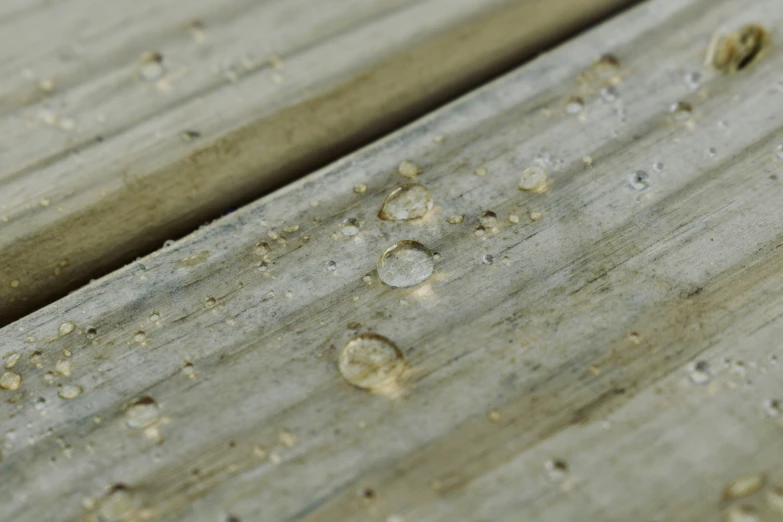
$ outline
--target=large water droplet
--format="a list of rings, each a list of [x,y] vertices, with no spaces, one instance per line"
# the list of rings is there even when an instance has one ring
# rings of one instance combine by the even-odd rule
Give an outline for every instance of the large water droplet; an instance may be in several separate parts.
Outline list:
[[[18,389],[22,382],[22,376],[17,373],[8,371],[10,372],[4,372],[0,377],[0,388],[7,390],[14,390]]]
[[[349,341],[339,356],[339,370],[345,380],[354,386],[368,390],[373,390],[390,385],[401,375],[405,368],[405,363],[402,353],[394,343],[385,337],[377,334],[364,334]]]
[[[377,271],[380,279],[386,284],[393,287],[408,287],[417,285],[429,278],[434,269],[434,262],[432,253],[421,243],[410,240],[405,240],[398,242],[383,253],[378,262]]]
[[[126,408],[126,424],[129,428],[136,429],[143,429],[148,427],[157,422],[160,417],[160,410],[158,405],[152,397],[146,396],[142,396],[131,401]]]
[[[68,384],[62,386],[58,392],[58,396],[63,399],[70,400],[75,398],[82,394],[83,388],[78,385]]]
[[[428,211],[432,208],[432,201],[429,190],[421,184],[406,184],[397,188],[389,194],[384,202],[382,207],[378,215],[379,218],[385,220],[408,220],[420,218],[426,215]]]

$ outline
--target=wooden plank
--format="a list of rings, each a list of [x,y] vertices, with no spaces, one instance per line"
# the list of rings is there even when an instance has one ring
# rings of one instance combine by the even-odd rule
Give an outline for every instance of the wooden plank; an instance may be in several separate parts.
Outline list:
[[[773,45],[737,74],[722,74],[702,65],[713,34],[758,22],[775,31],[783,22],[783,6],[775,0],[653,0],[630,11],[380,142],[288,186],[0,331],[6,364],[24,380],[15,390],[2,391],[3,460],[0,464],[0,518],[20,521],[77,520],[502,521],[718,520],[728,511],[757,509],[765,521],[773,516],[775,485],[783,484],[781,420],[780,350],[783,302],[783,208],[778,145],[783,141],[782,51]],[[407,369],[388,363],[387,385],[373,393],[351,385],[369,380],[342,359],[345,347],[363,333],[385,336],[403,353]],[[376,269],[381,253],[401,240],[416,240],[438,254],[431,277],[412,289],[387,287]],[[396,172],[404,159],[422,167],[415,181],[426,186],[435,204],[422,219],[381,222],[377,216],[386,196],[407,179]],[[546,191],[520,191],[521,172],[536,165],[550,172]],[[426,259],[395,277],[427,276]],[[678,101],[690,114],[669,112]],[[1,381],[14,388],[13,374]]]
[[[65,2],[13,3],[0,12],[0,118],[3,139],[0,155],[0,325],[18,317],[208,221],[290,179],[300,177],[517,62],[630,0],[425,0],[269,0],[195,0],[137,1],[72,0]]]

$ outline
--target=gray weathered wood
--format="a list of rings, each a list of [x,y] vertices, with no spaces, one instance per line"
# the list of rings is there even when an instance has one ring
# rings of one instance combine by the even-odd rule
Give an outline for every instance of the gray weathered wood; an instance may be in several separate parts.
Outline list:
[[[188,232],[234,206],[248,202],[281,183],[318,167],[512,64],[630,0],[272,0],[266,1],[234,0],[71,0],[4,4],[0,16],[0,320],[3,325],[130,260]],[[165,70],[140,74],[141,55],[160,52]]]
[[[262,199],[0,331],[5,360],[21,355],[13,369],[25,379],[17,390],[0,392],[4,458],[0,465],[0,518],[21,521],[98,519],[111,486],[121,483],[140,506],[128,520],[247,521],[546,521],[719,520],[726,510],[755,505],[764,521],[775,519],[764,498],[783,482],[781,422],[770,399],[783,399],[780,371],[783,295],[783,191],[777,147],[783,140],[782,52],[774,46],[737,74],[725,75],[704,68],[704,53],[716,29],[730,31],[750,22],[764,23],[779,40],[783,6],[776,0],[651,0],[393,135]],[[337,368],[337,355],[359,333],[378,333],[396,342],[409,364],[394,393],[372,393],[347,385]],[[438,255],[432,277],[414,289],[388,288],[374,272],[379,255],[397,240],[418,240]],[[416,181],[428,187],[436,204],[423,220],[381,222],[376,216],[385,197],[406,180],[396,172],[403,159],[423,168]],[[130,429],[124,410],[133,399],[148,396],[158,402],[161,418],[147,430]],[[762,490],[744,499],[723,498],[725,486],[740,475],[765,473]],[[522,170],[537,163],[548,169],[551,183],[542,194],[517,190]],[[550,458],[568,463],[564,481],[552,484],[544,469]],[[476,235],[480,215],[490,209],[498,215],[497,230]],[[688,366],[699,360],[710,364],[702,386],[690,382]],[[668,109],[679,100],[693,105],[692,117],[678,123]],[[649,188],[637,192],[628,180],[638,169],[649,173]],[[349,217],[361,221],[359,235],[344,236],[340,224]],[[585,101],[581,114],[566,114],[563,107],[576,95]],[[597,63],[604,52],[619,58],[617,70]],[[84,391],[70,401],[59,398],[76,384]],[[270,243],[268,260],[256,254],[258,242]],[[452,215],[466,215],[461,225],[446,221]]]

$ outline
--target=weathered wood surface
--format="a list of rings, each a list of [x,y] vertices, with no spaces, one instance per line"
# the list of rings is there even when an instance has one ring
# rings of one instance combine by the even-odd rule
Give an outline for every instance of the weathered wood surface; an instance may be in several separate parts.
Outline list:
[[[288,179],[305,174],[504,69],[630,0],[288,0],[282,1],[212,0],[70,0],[39,2],[3,2],[0,13],[0,247],[0,324],[5,324],[128,261],[190,231],[232,207],[246,203]],[[142,70],[140,56],[152,52],[161,53],[163,70],[154,64]]]
[[[655,521],[721,520],[726,511],[748,503],[767,521],[776,516],[765,500],[783,480],[783,426],[772,399],[783,399],[780,372],[783,296],[783,189],[776,146],[783,141],[783,53],[775,45],[737,74],[725,75],[704,67],[704,53],[714,33],[760,21],[779,41],[783,7],[777,0],[654,0],[632,10],[382,141],[311,175],[1,330],[3,354],[23,380],[18,389],[0,392],[4,458],[0,464],[0,519],[20,521],[94,520],[110,511],[106,499],[132,498],[139,504],[126,520],[249,521]],[[394,394],[369,393],[346,384],[337,368],[338,353],[360,332],[384,335],[401,347],[408,365]],[[431,278],[414,289],[389,288],[374,270],[380,254],[395,241],[417,239],[439,255]],[[402,159],[416,162],[436,205],[422,220],[382,223],[376,216],[386,195],[406,180],[396,172]],[[129,428],[125,408],[138,397],[154,398],[161,416],[145,430]],[[723,497],[724,486],[742,474],[766,474],[762,490],[738,500]],[[521,170],[538,162],[549,170],[551,184],[542,194],[518,191]],[[561,459],[569,468],[555,485],[544,469],[549,459]],[[497,230],[474,231],[486,209],[498,214]],[[678,122],[668,109],[679,100],[694,106],[690,117]],[[634,191],[628,179],[637,169],[649,173],[649,188]],[[340,224],[349,217],[361,221],[359,234],[345,237]],[[564,105],[575,95],[585,100],[581,114],[565,114]],[[620,59],[616,70],[595,60],[606,52]],[[710,364],[702,374],[687,371],[696,360]],[[258,242],[268,242],[272,251],[256,255]],[[449,224],[451,215],[466,215],[462,224]],[[128,488],[105,497],[116,483]]]

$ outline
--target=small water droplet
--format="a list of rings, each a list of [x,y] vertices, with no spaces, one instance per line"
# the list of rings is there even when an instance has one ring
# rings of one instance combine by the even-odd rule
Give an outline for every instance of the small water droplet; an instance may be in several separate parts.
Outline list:
[[[86,338],[89,340],[95,339],[97,336],[97,329],[93,327],[88,327],[85,333]]]
[[[488,171],[486,168],[482,167],[475,169],[474,173],[476,176],[483,177],[487,175]]]
[[[134,342],[139,343],[144,343],[146,340],[146,333],[143,331],[139,331],[135,333],[133,338]]]
[[[152,397],[146,396],[142,396],[131,401],[127,406],[125,410],[126,424],[130,429],[145,429],[158,421],[160,417],[160,410],[158,404]]]
[[[327,263],[327,270],[330,271],[335,271],[337,267],[337,263],[334,261],[332,260]]]
[[[17,373],[8,371],[10,372],[4,372],[0,377],[0,388],[7,390],[14,390],[18,389],[21,384],[23,380],[21,375]]]
[[[486,228],[481,225],[477,225],[474,230],[474,234],[478,237],[484,237],[486,234]]]
[[[779,159],[783,160],[783,144],[779,144],[776,148],[776,157]]]
[[[690,72],[685,75],[684,78],[685,83],[690,90],[695,91],[700,88],[701,82],[702,77],[700,73],[693,71],[695,72]]]
[[[405,160],[400,163],[398,167],[398,173],[404,177],[412,179],[422,172],[421,168],[417,165],[411,161]]]
[[[43,397],[39,397],[35,399],[34,404],[34,409],[37,411],[41,412],[45,410],[46,408],[46,401]]]
[[[482,263],[486,265],[492,265],[494,262],[494,258],[492,255],[488,254],[482,258]]]
[[[518,188],[524,191],[541,192],[545,191],[548,183],[548,174],[546,170],[540,166],[534,165],[527,168],[522,172]]]
[[[452,215],[447,218],[447,222],[450,224],[455,224],[453,225],[459,224],[463,222],[465,217],[464,215]]]
[[[584,100],[578,96],[574,96],[569,99],[566,103],[564,110],[566,114],[570,115],[574,115],[579,114],[583,111],[584,107]]]
[[[80,385],[67,384],[69,385],[64,385],[59,389],[58,394],[59,397],[66,400],[70,400],[75,398],[82,394],[83,389]]]
[[[406,240],[398,242],[383,253],[378,262],[377,269],[379,278],[386,284],[393,287],[406,287],[415,286],[429,278],[434,269],[434,262],[432,254],[425,246],[418,242],[410,240]]]
[[[347,218],[342,222],[341,227],[342,234],[347,237],[356,236],[359,232],[360,228],[360,224],[358,220],[354,218]]]
[[[182,368],[181,373],[186,377],[190,379],[194,379],[196,374],[195,369],[193,364],[189,362],[186,362]]]
[[[381,220],[410,220],[420,218],[426,215],[428,211],[432,208],[433,203],[428,189],[422,185],[418,184],[406,184],[397,188],[388,195],[383,204],[378,216]]]
[[[704,385],[709,383],[711,379],[711,368],[708,362],[704,361],[697,361],[688,366],[688,372],[691,382],[698,385]]]
[[[663,171],[664,169],[664,164],[661,162],[655,162],[652,166],[654,172],[659,173]]]
[[[724,500],[729,500],[741,498],[752,495],[763,487],[766,481],[766,475],[763,473],[751,473],[737,477],[726,485],[723,491],[723,495]]]
[[[73,322],[69,321],[62,324],[61,324],[58,331],[60,336],[65,336],[73,332],[75,328],[75,324]]]
[[[712,158],[716,157],[717,155],[717,149],[714,147],[710,147],[707,152],[707,155]]]
[[[680,123],[686,121],[690,119],[692,115],[693,108],[691,104],[683,101],[679,101],[672,104],[669,109],[673,120]]]
[[[138,68],[139,77],[144,80],[150,82],[159,80],[165,74],[165,68],[163,64],[163,57],[161,53],[157,52],[149,52],[142,55]]]
[[[358,194],[362,194],[366,192],[368,188],[366,184],[357,184],[353,186],[353,191]]]
[[[405,369],[405,363],[402,353],[394,343],[385,337],[377,334],[365,334],[354,338],[346,344],[339,357],[339,370],[343,378],[352,385],[367,390],[373,390],[385,387],[395,382]]]
[[[756,508],[750,505],[744,504],[736,504],[738,505],[733,505],[727,508],[726,513],[726,522],[760,522],[759,514]]]
[[[768,399],[762,402],[762,408],[765,414],[769,417],[779,417],[783,411],[783,403],[776,399]]]
[[[217,305],[217,301],[214,297],[210,296],[204,300],[204,307],[208,309],[213,307]]]
[[[140,506],[138,500],[128,488],[122,484],[115,484],[107,493],[103,498],[99,500],[97,508],[97,513],[101,522],[128,522],[135,519]]]
[[[20,284],[20,281],[17,279],[15,279],[10,282],[10,286],[13,288],[18,288]]]
[[[497,214],[490,210],[486,210],[488,211],[483,212],[480,218],[480,224],[487,229],[491,229],[497,227],[498,221]]]
[[[556,483],[561,483],[567,478],[568,472],[568,466],[566,462],[558,459],[551,459],[546,462],[544,467],[547,479],[551,482]]]
[[[149,317],[150,322],[152,322],[154,323],[160,320],[160,314],[157,312],[153,312]]]
[[[649,175],[645,171],[639,170],[632,173],[629,177],[629,184],[633,189],[638,191],[642,191],[648,188],[650,184],[649,179]]]
[[[16,364],[20,358],[21,354],[17,352],[14,352],[9,355],[4,364],[5,369],[12,369]]]
[[[600,93],[601,97],[605,102],[610,103],[616,101],[619,97],[619,92],[616,87],[612,86],[608,86],[601,89]]]
[[[55,371],[60,374],[67,377],[71,375],[72,371],[72,363],[68,360],[58,360],[55,364]]]

